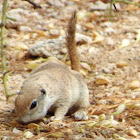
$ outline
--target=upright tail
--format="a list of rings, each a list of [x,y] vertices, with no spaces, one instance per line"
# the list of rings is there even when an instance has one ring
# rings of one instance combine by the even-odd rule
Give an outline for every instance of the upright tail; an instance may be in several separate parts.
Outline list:
[[[67,31],[66,37],[67,45],[66,45],[68,50],[69,58],[70,56],[71,65],[71,69],[77,71],[81,70],[80,69],[80,63],[79,56],[77,50],[75,38],[76,26],[77,19],[76,12],[77,11],[74,11],[69,21]]]

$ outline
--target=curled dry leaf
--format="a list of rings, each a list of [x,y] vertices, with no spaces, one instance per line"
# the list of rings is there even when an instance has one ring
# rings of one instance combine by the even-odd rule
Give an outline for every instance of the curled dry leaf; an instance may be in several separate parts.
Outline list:
[[[122,61],[117,62],[116,65],[118,68],[122,68],[129,65],[128,64],[128,63],[124,61],[120,60]]]
[[[89,127],[93,127],[98,123],[96,121],[91,121],[87,123],[87,126]]]
[[[126,103],[126,106],[129,108],[134,108],[132,109],[140,107],[139,99],[137,103],[137,101],[131,102],[133,103],[129,102],[131,103]]]
[[[84,76],[88,75],[87,74],[85,70],[81,69],[80,68],[80,73]]]
[[[94,25],[91,23],[86,23],[82,25],[88,30],[94,30]]]
[[[53,60],[59,60],[55,57],[47,57],[49,58],[45,59],[43,57],[42,61],[44,59],[44,61]],[[70,63],[70,62],[69,61],[69,63]]]
[[[99,117],[100,120],[105,120],[106,117],[105,114],[101,114]]]
[[[137,80],[135,80],[130,83],[129,84],[129,88],[133,90],[136,89],[138,89],[140,86],[140,82]]]
[[[136,40],[137,42],[140,41],[140,29],[138,29],[137,32]]]
[[[30,27],[26,26],[19,26],[19,30],[25,32],[31,32],[32,30]]]
[[[28,53],[24,51],[23,53],[23,51],[19,51],[16,56],[17,59],[20,60],[24,58],[27,54]]]
[[[43,137],[38,138],[40,139],[36,139],[39,140],[45,140],[45,138]]]
[[[116,112],[112,113],[112,115],[117,115],[121,113],[125,110],[125,104],[122,104],[118,106]]]
[[[27,45],[22,42],[16,42],[18,43],[13,42],[15,43],[9,43],[8,46],[10,48],[14,48],[16,50],[23,51],[27,51],[29,48]]]
[[[13,129],[13,133],[16,134],[20,133],[20,129],[19,131],[15,126]]]
[[[138,136],[138,132],[134,129],[130,130],[129,129],[128,134],[131,136],[137,137]]]
[[[48,37],[46,33],[46,31],[40,30],[35,30],[34,33],[37,33],[38,37]]]
[[[41,57],[37,59],[32,61],[25,61],[29,63],[24,66],[27,68],[29,69],[27,70],[32,70],[36,68],[39,64],[46,61],[48,59],[45,59]]]
[[[77,33],[76,34],[76,43],[79,45],[88,44],[92,43],[92,38],[91,38],[88,36],[83,34]]]
[[[60,31],[56,29],[51,29],[49,32],[51,37],[54,38],[56,38],[60,36]]]
[[[55,132],[53,133],[52,133],[48,135],[46,136],[48,137],[57,138],[61,138],[65,135],[61,132]]]
[[[83,63],[80,63],[82,67],[83,68],[89,71],[91,71],[91,70],[90,66],[86,63],[82,62]]]
[[[114,127],[118,125],[120,123],[115,120],[104,120],[99,123],[103,126]]]
[[[102,76],[98,76],[100,77],[96,77],[95,82],[97,85],[108,85],[110,82],[108,79]]]
[[[117,134],[113,134],[113,138],[116,140],[128,140],[126,139],[125,138],[120,136]]]
[[[100,42],[104,40],[104,37],[99,34],[98,32],[94,31],[93,34],[94,41],[92,42],[96,43]]]
[[[26,64],[25,66],[28,70],[32,70],[34,69],[39,65],[37,63],[28,63],[30,64]]]
[[[126,47],[130,45],[130,40],[126,39],[123,39],[120,46],[119,45],[119,49]]]
[[[34,123],[29,123],[27,126],[28,129],[39,128],[40,126],[38,124]]]
[[[27,51],[29,49],[28,46],[23,43],[19,43],[15,46],[16,48],[17,49],[18,49],[22,51]]]
[[[87,15],[87,11],[85,10],[81,10],[83,11],[79,11],[77,14],[78,21],[79,20],[83,20]]]
[[[84,133],[85,131],[80,125],[79,127],[79,131],[80,133]]]
[[[24,134],[25,139],[26,138],[30,138],[34,136],[30,131],[26,131]]]
[[[91,118],[95,120],[95,119],[99,119],[99,116],[97,115],[92,115]]]

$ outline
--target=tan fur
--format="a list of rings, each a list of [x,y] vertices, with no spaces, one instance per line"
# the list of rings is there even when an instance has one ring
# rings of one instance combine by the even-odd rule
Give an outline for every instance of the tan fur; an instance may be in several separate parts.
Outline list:
[[[89,94],[88,89],[83,77],[82,76],[79,72],[72,70],[71,70],[63,63],[58,60],[49,60],[41,65],[35,69],[25,81],[22,86],[20,92],[15,101],[15,108],[17,115],[19,121],[25,123],[40,119],[46,115],[48,111],[53,111],[55,115],[50,118],[51,122],[54,118],[56,120],[60,120],[64,117],[67,112],[75,112],[74,115],[75,119],[80,120],[85,120],[88,118],[86,114],[86,108],[88,107],[89,103]],[[35,101],[36,104],[33,108],[32,106]],[[72,14],[75,15],[71,17],[75,18],[76,13]],[[68,32],[68,36],[71,35],[69,31]],[[68,45],[72,44],[73,46],[73,41],[72,42]],[[42,90],[44,91],[46,92],[42,92]]]
[[[71,62],[71,66],[72,70],[74,70],[79,71],[80,69],[79,56],[77,52],[76,45],[75,37],[76,27],[76,23],[77,19],[76,15],[76,11],[75,11],[72,16],[69,22],[68,26],[66,39],[67,41],[67,47],[69,55]]]

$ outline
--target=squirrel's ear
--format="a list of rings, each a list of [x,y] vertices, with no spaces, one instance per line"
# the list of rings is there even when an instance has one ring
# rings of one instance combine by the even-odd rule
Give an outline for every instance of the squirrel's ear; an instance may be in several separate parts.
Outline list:
[[[46,91],[43,87],[42,89],[40,89],[42,95],[46,95]]]

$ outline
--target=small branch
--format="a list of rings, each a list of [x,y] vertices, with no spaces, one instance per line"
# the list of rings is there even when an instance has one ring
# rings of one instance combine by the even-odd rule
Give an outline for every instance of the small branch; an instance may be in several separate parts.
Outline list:
[[[127,4],[132,4],[132,5],[140,7],[140,4],[131,2],[132,1],[122,0],[116,0],[116,2],[121,2]]]
[[[16,19],[8,16],[6,16],[6,19],[8,19],[12,21],[16,21]]]
[[[118,11],[115,4],[113,4],[114,8],[116,11],[117,13]]]
[[[3,81],[5,92],[7,100],[10,96],[16,94],[14,93],[10,93],[8,92],[7,81],[8,74],[6,70],[6,64],[5,49],[5,36],[4,32],[5,34],[5,29],[6,17],[6,13],[7,1],[9,0],[3,0],[2,16],[2,20],[0,21],[2,21],[0,25],[1,25],[1,51],[2,63],[2,67]]]
[[[30,0],[23,0],[26,1],[33,5],[34,9],[39,8],[43,8],[41,6]]]
[[[110,15],[110,20],[112,16],[112,9],[113,11],[112,5],[116,11],[117,13],[118,11],[115,4],[116,0],[110,0],[110,7],[109,11]]]
[[[5,41],[4,37],[5,29],[6,15],[6,12],[7,0],[4,0],[3,3],[2,16],[2,21],[1,26],[2,24],[1,29],[1,50],[2,64],[2,70],[3,74],[6,73],[6,61],[4,51]]]
[[[3,80],[4,87],[5,91],[6,97],[8,97],[8,92],[7,85],[6,81],[7,82],[6,67],[6,60],[4,48],[5,48],[5,38],[4,40],[5,35],[4,37],[5,29],[6,16],[6,12],[7,0],[4,0],[3,2],[2,17],[2,21],[1,26],[2,24],[1,29],[1,52],[2,62],[2,66]]]
[[[111,0],[110,3],[110,10],[109,8],[110,18],[112,15],[112,10],[113,0]]]

